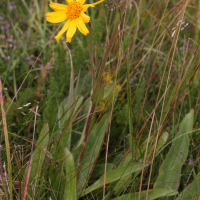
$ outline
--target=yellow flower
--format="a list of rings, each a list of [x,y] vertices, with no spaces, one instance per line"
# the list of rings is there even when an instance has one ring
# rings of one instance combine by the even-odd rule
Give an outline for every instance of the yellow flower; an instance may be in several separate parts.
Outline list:
[[[82,5],[84,4],[86,0],[66,0],[68,4],[69,5],[65,5],[57,3],[52,3],[52,2],[48,5],[56,12],[47,13],[46,16],[46,20],[49,22],[54,23],[58,23],[67,20],[65,24],[61,30],[57,35],[55,38],[58,42],[65,31],[67,31],[66,38],[66,42],[71,42],[71,40],[76,31],[77,27],[81,33],[85,35],[87,35],[89,32],[85,24],[89,22],[91,18],[87,15],[85,13],[89,7],[94,7],[98,4],[104,1],[105,0],[101,0],[95,3]]]

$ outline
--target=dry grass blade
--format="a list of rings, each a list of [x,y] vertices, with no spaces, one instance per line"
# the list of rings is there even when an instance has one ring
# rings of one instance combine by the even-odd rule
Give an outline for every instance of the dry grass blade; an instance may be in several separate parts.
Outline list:
[[[37,105],[35,113],[34,127],[33,134],[33,138],[31,152],[29,164],[27,171],[25,182],[24,187],[23,193],[22,200],[25,200],[26,198],[27,189],[28,185],[29,179],[31,168],[32,161],[33,155],[34,140],[35,132],[36,119],[37,115],[38,107]]]
[[[10,152],[10,148],[8,134],[7,128],[6,115],[4,107],[3,94],[2,85],[1,78],[0,80],[0,96],[1,110],[2,114],[3,128],[5,140],[6,147],[7,163],[8,167],[9,183],[9,188],[10,198],[11,200],[13,199],[12,190],[12,174],[11,163]]]

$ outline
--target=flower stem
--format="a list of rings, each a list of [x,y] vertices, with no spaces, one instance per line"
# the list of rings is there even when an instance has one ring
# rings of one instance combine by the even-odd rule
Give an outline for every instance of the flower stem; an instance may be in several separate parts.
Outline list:
[[[93,58],[93,48],[92,33],[92,27],[91,22],[88,23],[89,27],[89,51],[90,59],[91,67],[92,79],[93,89],[95,86],[95,71],[96,71]]]
[[[106,63],[110,52],[112,48],[115,41],[115,39],[118,33],[118,28],[120,24],[121,21],[119,17],[117,24],[116,24],[112,35],[110,41],[108,45],[102,61],[98,74],[97,81],[96,80],[96,85],[99,85],[102,77],[103,71],[104,73],[105,65]]]

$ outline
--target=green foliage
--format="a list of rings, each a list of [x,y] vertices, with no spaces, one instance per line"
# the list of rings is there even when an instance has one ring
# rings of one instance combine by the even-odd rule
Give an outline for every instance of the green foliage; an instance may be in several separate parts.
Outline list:
[[[163,197],[169,196],[173,196],[177,194],[177,192],[173,190],[169,189],[153,189],[148,191],[148,200],[152,200],[157,199]],[[139,197],[139,193],[130,193],[132,194],[128,194],[118,197],[120,198],[115,198],[116,200],[119,199],[125,200],[129,198],[133,200],[137,200]],[[147,192],[146,191],[142,191],[140,196],[140,200],[145,200],[147,195]]]
[[[76,200],[76,180],[75,167],[74,163],[73,154],[72,155],[66,147],[64,150],[64,151],[66,158],[65,165],[66,177],[66,181],[64,194],[63,199],[66,200]]]
[[[52,127],[56,125],[57,116],[58,115],[54,114],[58,112],[58,100],[61,95],[59,92],[58,87],[58,85],[57,85],[54,77],[52,77],[50,85],[50,90],[49,94],[47,94],[46,104],[45,106],[46,108],[44,110],[44,119],[48,121],[50,123],[50,127]]]
[[[159,171],[159,175],[155,183],[154,184],[154,189],[163,188],[170,188],[173,190],[177,190],[179,186],[180,182],[181,174],[181,169],[186,160],[187,156],[188,156],[189,146],[190,139],[188,134],[192,131],[194,115],[194,110],[191,110],[184,118],[181,123],[180,126],[179,130],[174,139],[171,146],[170,150],[167,154],[165,159],[160,167]]]
[[[17,200],[21,198],[30,154],[30,145],[33,139],[34,119],[36,114],[35,140],[32,166],[29,181],[27,199],[103,199],[107,200],[116,199],[139,199],[146,199],[148,189],[148,199],[193,199],[197,198],[200,183],[198,174],[200,170],[198,165],[200,144],[199,129],[200,108],[199,103],[200,96],[199,49],[199,26],[197,22],[200,15],[200,2],[195,0],[185,1],[179,5],[174,1],[128,1],[126,8],[120,9],[120,5],[123,1],[106,0],[93,8],[88,9],[92,29],[93,51],[96,78],[106,50],[109,46],[115,25],[120,21],[111,51],[108,53],[104,72],[110,72],[110,84],[105,87],[102,83],[93,88],[92,81],[92,76],[88,68],[90,64],[89,47],[89,37],[82,34],[77,30],[70,43],[65,43],[65,33],[58,43],[54,37],[50,38],[60,30],[64,23],[56,30],[59,24],[51,24],[45,20],[47,12],[52,12],[48,1],[2,0],[0,4],[0,70],[3,87],[3,93],[11,155],[13,193]],[[2,131],[0,159],[1,176],[0,199],[9,199],[7,159],[4,136]],[[92,118],[86,144],[83,143],[90,114]],[[95,113],[90,113],[92,102],[96,104]],[[98,0],[87,0],[87,5]],[[34,113],[36,106],[39,106],[38,114]],[[59,0],[55,2],[66,4],[66,1]],[[83,163],[79,162],[83,151]],[[145,159],[147,166],[142,168]],[[71,70],[73,66],[73,77]],[[132,139],[130,133],[134,135]],[[141,179],[143,184],[140,186]]]
[[[37,192],[41,189],[38,187],[40,183],[41,187],[43,184],[44,173],[41,173],[45,171],[44,169],[48,167],[48,166],[43,165],[44,163],[45,158],[48,151],[49,137],[49,126],[47,122],[45,122],[38,139],[33,152],[33,157],[31,166],[31,170],[29,179],[29,183],[31,184],[34,189],[34,191],[32,188],[28,190],[29,195],[32,196],[32,195],[36,196],[40,196],[41,195]],[[27,168],[28,170],[29,165],[27,165],[24,175],[24,181],[26,177]],[[36,194],[31,194],[34,192]]]
[[[137,171],[141,171],[141,170],[143,166],[143,163],[129,163],[129,164],[124,166],[111,171],[106,174],[105,184],[108,184],[115,181],[130,175],[132,173]],[[102,187],[104,184],[104,175],[103,175],[91,186],[82,193],[83,194],[85,195],[97,189]],[[146,167],[150,164],[148,163],[146,163],[144,166],[145,167]]]
[[[82,165],[82,169],[80,173],[80,178],[78,186],[78,190],[81,190],[85,188],[91,173],[92,172],[94,167],[94,163],[96,162],[100,153],[103,141],[105,136],[108,120],[109,118],[109,114],[105,114],[97,124],[96,123],[94,127],[91,131],[89,135],[89,138],[86,146],[85,153]]]
[[[103,99],[104,95],[104,88],[103,84],[99,84],[101,85],[98,85],[94,88],[93,93],[91,97],[91,101],[95,104],[97,104]]]
[[[177,200],[181,200],[179,199],[185,200],[187,200],[191,199],[189,200],[197,199],[197,196],[199,192],[199,190],[200,189],[196,190],[196,187],[199,188],[200,188],[200,177],[199,175],[196,179],[197,182],[194,181],[190,184],[179,194],[178,198],[175,199]]]

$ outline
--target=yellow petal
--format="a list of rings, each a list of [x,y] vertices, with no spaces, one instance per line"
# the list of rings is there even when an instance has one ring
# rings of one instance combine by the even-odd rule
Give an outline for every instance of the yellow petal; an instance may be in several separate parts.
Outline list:
[[[67,8],[67,5],[65,5],[57,3],[50,2],[49,6],[54,10],[60,12],[58,11],[65,12],[66,12]]]
[[[81,12],[80,16],[86,24],[87,23],[90,21],[90,17],[83,12]]]
[[[101,0],[95,3],[92,4],[95,5],[96,5],[104,1],[105,0]]]
[[[50,12],[52,13],[48,12],[46,15],[46,20],[52,23],[58,23],[63,21],[67,19],[67,14],[63,12]]]
[[[77,19],[77,26],[79,30],[82,34],[87,35],[89,32],[82,18],[80,17],[78,18]]]
[[[86,0],[79,0],[79,2],[82,6],[84,4]]]
[[[61,30],[57,35],[55,38],[58,42],[59,41],[62,35],[69,27],[71,23],[71,21],[72,20],[68,19],[65,24]]]
[[[72,2],[74,0],[66,0],[66,1],[68,4]]]
[[[66,42],[69,42],[70,43],[72,38],[76,31],[77,25],[77,21],[76,23],[77,19],[74,20],[72,20],[70,24],[69,28],[66,35]]]
[[[88,7],[96,7],[92,4],[86,4],[82,6],[82,11],[85,12],[87,11]]]

